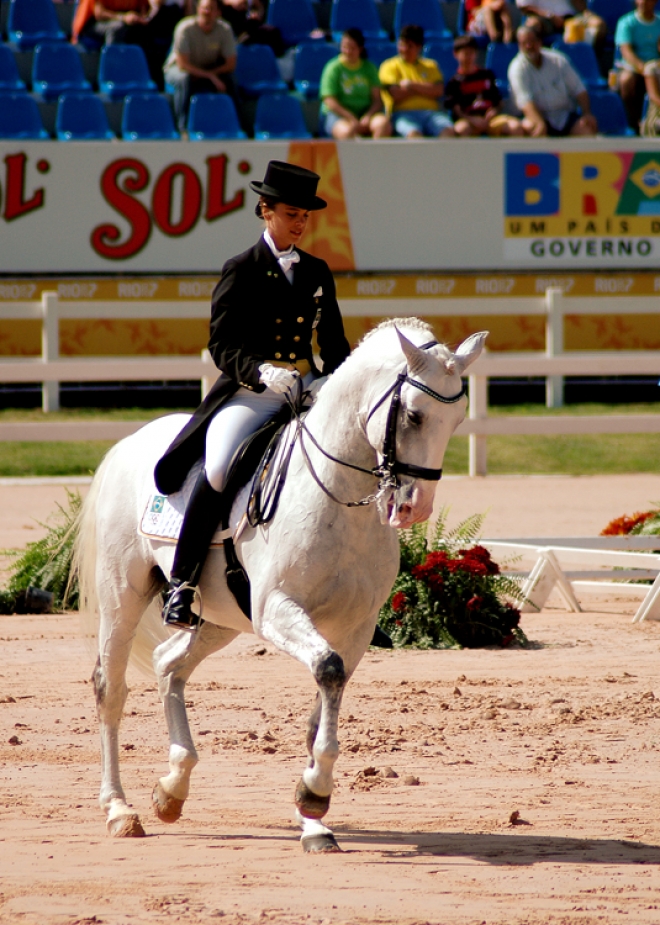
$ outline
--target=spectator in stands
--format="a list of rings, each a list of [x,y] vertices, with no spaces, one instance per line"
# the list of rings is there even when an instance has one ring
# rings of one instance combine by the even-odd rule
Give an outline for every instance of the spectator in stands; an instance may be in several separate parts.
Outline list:
[[[174,110],[180,132],[185,129],[191,95],[204,92],[225,93],[235,96],[232,74],[236,66],[236,43],[230,26],[220,18],[218,0],[199,0],[196,15],[184,18],[175,29],[173,45],[164,69],[166,83],[174,87]]]
[[[145,53],[151,77],[162,90],[163,84],[162,67],[172,40],[174,28],[193,0],[80,0],[72,24],[73,43],[86,39],[101,45],[122,44],[133,44],[141,46]]]
[[[604,19],[591,11],[587,5],[587,0],[570,0],[575,14],[565,21],[564,32],[564,41],[569,42],[585,41],[593,46],[597,56],[602,53],[607,35],[607,24]]]
[[[626,110],[629,126],[638,133],[645,91],[644,72],[644,65],[657,57],[658,40],[660,36],[660,18],[655,12],[656,0],[635,0],[635,10],[621,17],[618,22],[615,33],[615,44],[619,47],[622,59],[618,67],[619,91]]]
[[[584,136],[594,135],[597,131],[597,121],[590,111],[589,95],[581,79],[563,54],[543,48],[540,34],[534,29],[524,25],[518,29],[517,36],[519,51],[509,66],[508,79],[517,105],[524,115],[522,126],[525,134],[532,137]]]
[[[237,43],[242,44],[261,44],[270,46],[277,57],[281,57],[287,49],[279,28],[265,24],[265,8],[261,0],[222,0],[219,5],[222,19],[230,24]]]
[[[132,31],[147,26],[150,8],[148,0],[80,0],[73,19],[72,30],[74,43],[84,36],[102,44],[125,43],[125,36]]]
[[[640,125],[640,134],[645,137],[660,137],[660,39],[658,45],[658,56],[653,60],[647,62],[644,67],[644,74],[646,93],[648,97],[648,106],[647,111]]]
[[[469,34],[476,36],[488,36],[490,42],[498,42],[511,43],[514,39],[514,33],[510,5],[504,0],[465,0],[465,8],[466,14],[465,31]]]
[[[566,21],[576,13],[569,0],[534,0],[530,4],[529,0],[516,0],[517,7],[527,16],[534,17],[534,24],[540,20],[543,37],[550,40],[563,34]]]
[[[485,135],[494,136],[520,136],[524,134],[521,122],[516,118],[501,113],[502,100],[501,93],[497,87],[494,71],[479,67],[477,63],[478,46],[475,37],[470,35],[463,35],[456,38],[453,43],[454,55],[458,63],[457,73],[447,82],[445,90],[445,106],[454,119],[454,130],[457,136],[464,137]]]
[[[396,133],[406,138],[423,137],[454,137],[454,131],[451,117],[440,106],[444,91],[443,76],[434,60],[422,58],[420,54],[424,43],[424,29],[417,25],[405,25],[401,30],[397,45],[398,55],[381,63],[379,74],[387,111],[391,118]]]
[[[320,96],[322,100],[321,117],[323,128],[328,136],[341,140],[363,137],[383,138],[391,135],[391,124],[383,108],[378,71],[375,65],[368,60],[363,33],[359,28],[351,28],[344,32],[341,39],[340,54],[325,65],[320,81]]]

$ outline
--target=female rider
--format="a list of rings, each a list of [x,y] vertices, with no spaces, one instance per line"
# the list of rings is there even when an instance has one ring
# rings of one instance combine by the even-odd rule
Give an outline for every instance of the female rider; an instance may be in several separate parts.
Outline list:
[[[243,440],[277,413],[298,376],[306,389],[321,376],[312,356],[312,334],[315,329],[324,377],[335,370],[349,354],[331,272],[325,261],[297,249],[312,211],[325,208],[327,203],[315,194],[320,177],[309,170],[279,161],[269,162],[263,182],[249,183],[259,197],[255,212],[265,222],[265,230],[255,246],[226,262],[212,298],[209,350],[221,374],[212,389],[155,467],[157,489],[166,494],[179,490],[191,466],[203,455],[205,462],[187,506],[175,554],[163,615],[166,624],[191,629],[199,623],[199,617],[191,608],[207,552],[222,512],[222,494],[230,461]]]

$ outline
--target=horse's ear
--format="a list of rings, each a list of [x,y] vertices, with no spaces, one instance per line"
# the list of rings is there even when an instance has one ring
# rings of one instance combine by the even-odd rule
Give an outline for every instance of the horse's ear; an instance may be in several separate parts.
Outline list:
[[[417,347],[403,335],[399,329],[395,327],[402,349],[407,361],[409,373],[420,375],[426,367],[427,361],[426,353]]]
[[[489,333],[486,331],[470,335],[465,341],[461,343],[455,352],[453,359],[449,361],[454,367],[453,371],[461,375],[465,369],[473,363],[479,356],[483,349],[485,340]]]

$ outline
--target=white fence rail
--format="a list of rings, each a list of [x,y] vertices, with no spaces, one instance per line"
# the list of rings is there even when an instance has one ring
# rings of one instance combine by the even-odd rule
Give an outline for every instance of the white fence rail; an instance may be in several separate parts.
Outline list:
[[[660,351],[564,352],[564,315],[623,313],[649,314],[660,313],[659,297],[566,297],[560,288],[548,288],[544,297],[478,299],[344,300],[341,307],[345,315],[388,316],[419,314],[425,316],[487,315],[546,315],[546,352],[485,354],[470,368],[470,414],[457,433],[470,435],[469,475],[487,475],[487,436],[507,434],[660,433],[660,415],[538,416],[488,418],[488,382],[489,378],[546,377],[546,405],[556,407],[563,405],[563,377],[579,375],[660,375]],[[200,357],[172,356],[64,359],[59,356],[59,320],[66,318],[208,318],[208,302],[201,300],[162,302],[62,302],[56,292],[44,292],[40,302],[13,303],[2,307],[2,317],[42,319],[42,355],[33,359],[3,359],[0,363],[0,383],[42,382],[43,411],[55,411],[59,406],[59,382],[137,381],[180,381],[200,379],[204,395],[218,374],[206,350]],[[118,439],[136,430],[142,423],[101,422],[76,424],[59,422],[46,424],[0,424],[0,440],[53,440]]]

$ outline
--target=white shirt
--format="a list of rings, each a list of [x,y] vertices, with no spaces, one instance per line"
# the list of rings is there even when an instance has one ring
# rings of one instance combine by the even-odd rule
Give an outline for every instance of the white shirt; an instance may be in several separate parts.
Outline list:
[[[564,128],[569,116],[577,107],[577,96],[585,91],[585,87],[577,73],[563,54],[559,52],[541,49],[542,65],[538,68],[520,51],[511,62],[508,69],[508,78],[515,101],[519,109],[530,103],[534,104],[549,124],[559,132]]]
[[[269,248],[280,264],[284,274],[290,284],[293,284],[294,276],[294,272],[293,265],[289,265],[288,261],[284,265],[282,259],[283,258],[294,256],[292,263],[299,262],[299,256],[292,245],[285,251],[279,251],[266,229],[263,235],[265,241]]]

